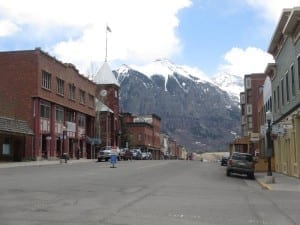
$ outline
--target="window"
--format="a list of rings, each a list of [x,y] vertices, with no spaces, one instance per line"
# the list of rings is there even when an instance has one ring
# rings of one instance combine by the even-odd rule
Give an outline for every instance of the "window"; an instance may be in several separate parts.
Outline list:
[[[45,71],[42,71],[42,87],[50,90],[51,88],[51,74]]]
[[[273,99],[274,99],[273,103],[274,107],[274,111],[277,112],[277,108],[276,107],[277,101],[276,90],[274,90],[273,93]]]
[[[290,99],[289,86],[289,77],[287,72],[285,76],[286,88],[286,97],[288,103]]]
[[[246,114],[248,115],[252,115],[252,105],[251,104],[247,104],[246,107]]]
[[[246,89],[251,89],[251,78],[249,77],[247,77],[245,81],[245,85]]]
[[[298,89],[300,89],[300,55],[297,59],[298,63]]]
[[[41,117],[44,118],[50,119],[50,104],[45,102],[41,102]]]
[[[138,137],[138,141],[141,141],[142,139],[142,134],[138,134],[137,139]]]
[[[295,96],[296,94],[295,79],[295,72],[294,65],[292,65],[291,68],[291,79],[292,85],[291,83],[292,87],[291,85],[292,91],[292,96]]]
[[[243,94],[240,95],[240,100],[241,104],[245,104],[245,95]]]
[[[66,113],[66,120],[70,122],[75,122],[75,112],[70,110],[69,109]]]
[[[74,84],[69,84],[69,97],[71,100],[75,100],[75,92],[76,88]]]
[[[85,92],[82,90],[79,91],[80,98],[80,102],[81,104],[85,104]]]
[[[63,107],[57,106],[56,107],[56,121],[61,122],[65,121],[64,120],[64,111]]]
[[[63,96],[64,94],[64,80],[63,80],[59,78],[57,78],[57,93]]]
[[[284,82],[282,78],[281,83],[281,101],[283,107],[284,104]]]
[[[249,116],[247,118],[248,122],[247,120],[248,125],[248,129],[252,129],[252,118],[253,117]]]
[[[251,90],[248,90],[247,93],[247,103],[252,103],[252,95]]]
[[[277,109],[279,109],[280,103],[280,95],[279,84],[277,87]]]
[[[94,97],[93,95],[89,94],[89,106],[93,108],[94,108],[95,104]]]
[[[78,126],[81,127],[85,127],[85,115],[83,114],[79,114],[78,117]]]

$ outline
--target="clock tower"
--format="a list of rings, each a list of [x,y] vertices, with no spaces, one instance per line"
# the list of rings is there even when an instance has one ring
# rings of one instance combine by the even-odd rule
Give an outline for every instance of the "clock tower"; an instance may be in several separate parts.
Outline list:
[[[102,142],[102,146],[118,146],[120,142],[119,143],[120,134],[119,136],[120,127],[119,112],[120,114],[119,99],[119,92],[120,86],[115,76],[112,72],[107,62],[104,63],[96,75],[94,81],[97,85],[96,91],[96,95],[95,95],[98,100],[98,105],[97,103],[96,109],[100,115],[100,135]]]

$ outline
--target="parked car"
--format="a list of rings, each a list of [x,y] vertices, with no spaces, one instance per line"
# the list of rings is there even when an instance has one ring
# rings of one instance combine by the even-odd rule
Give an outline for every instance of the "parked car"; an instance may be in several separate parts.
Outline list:
[[[98,162],[103,161],[108,161],[110,158],[112,154],[116,154],[117,155],[117,159],[120,160],[120,153],[119,149],[115,148],[114,148],[111,146],[105,146],[99,149],[97,149],[98,151],[97,156]]]
[[[142,152],[142,160],[147,160],[148,159],[148,155],[147,152]]]
[[[142,158],[142,153],[140,149],[132,149],[133,159],[137,160],[141,160]]]
[[[152,160],[152,153],[151,152],[147,152],[148,158],[150,160]]]
[[[123,152],[122,159],[125,160],[132,160],[133,159],[133,155],[132,151],[131,151],[128,149],[127,149]]]
[[[109,160],[111,155],[111,150],[109,149],[102,150],[104,149],[100,150],[99,149],[97,156],[98,163],[99,162],[103,161],[107,161]]]
[[[234,152],[229,159],[227,163],[227,166],[226,175],[229,176],[233,173],[242,174],[246,174],[250,179],[254,179],[255,178],[254,174],[255,166],[256,161],[255,161],[253,156],[251,154],[245,153]]]

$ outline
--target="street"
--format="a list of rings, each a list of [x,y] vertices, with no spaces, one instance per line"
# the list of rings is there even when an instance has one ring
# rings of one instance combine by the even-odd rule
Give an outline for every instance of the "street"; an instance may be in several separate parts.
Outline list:
[[[32,166],[0,169],[0,225],[61,225],[93,225],[97,224],[106,225],[169,225],[173,224],[192,225],[291,225],[300,224],[300,197],[299,192],[268,191],[261,188],[255,180],[251,180],[241,176],[226,177],[225,168],[216,163],[193,161],[169,160],[162,161],[151,160],[147,161],[122,161],[117,163],[117,168],[111,168],[108,162],[90,162],[71,164]]]

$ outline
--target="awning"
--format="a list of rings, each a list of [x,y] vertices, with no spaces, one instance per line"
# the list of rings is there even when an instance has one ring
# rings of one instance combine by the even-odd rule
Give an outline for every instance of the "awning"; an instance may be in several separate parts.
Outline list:
[[[34,135],[33,131],[32,130],[26,121],[19,120],[5,117],[0,117],[0,132],[5,132],[18,134],[33,135]]]
[[[102,143],[101,139],[97,138],[93,138],[86,136],[86,143],[89,144],[94,145],[98,145]]]

